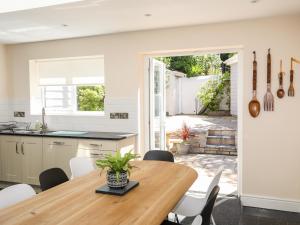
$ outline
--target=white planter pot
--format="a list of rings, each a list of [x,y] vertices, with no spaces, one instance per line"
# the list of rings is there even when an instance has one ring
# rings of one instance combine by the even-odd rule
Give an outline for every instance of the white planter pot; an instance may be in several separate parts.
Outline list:
[[[182,154],[180,155],[186,154],[188,153],[191,146],[189,143],[179,143],[181,144],[177,145],[178,154]]]

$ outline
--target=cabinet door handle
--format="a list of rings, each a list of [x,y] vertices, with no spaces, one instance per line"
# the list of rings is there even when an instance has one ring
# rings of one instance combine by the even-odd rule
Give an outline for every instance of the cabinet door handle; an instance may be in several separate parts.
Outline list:
[[[102,147],[102,144],[90,144],[90,146],[98,147]]]
[[[24,156],[24,141],[21,145],[21,151]]]
[[[16,142],[16,154],[19,154],[18,147],[18,142]]]
[[[53,144],[58,145],[64,145],[65,143],[64,142],[54,141]]]
[[[91,153],[89,154],[92,156],[103,156],[103,154]]]

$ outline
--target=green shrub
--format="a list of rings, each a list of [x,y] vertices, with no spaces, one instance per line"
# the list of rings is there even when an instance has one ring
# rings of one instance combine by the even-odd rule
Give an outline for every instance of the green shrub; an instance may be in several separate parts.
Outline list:
[[[218,111],[220,106],[220,104],[225,95],[229,95],[230,91],[230,74],[231,73],[227,72],[223,75],[219,77],[221,78],[214,80],[210,80],[202,87],[200,89],[197,95],[197,96],[199,100],[202,104],[203,106],[200,115],[208,110],[211,111]],[[230,102],[230,97],[228,97],[228,98]],[[227,104],[229,104],[228,101]]]

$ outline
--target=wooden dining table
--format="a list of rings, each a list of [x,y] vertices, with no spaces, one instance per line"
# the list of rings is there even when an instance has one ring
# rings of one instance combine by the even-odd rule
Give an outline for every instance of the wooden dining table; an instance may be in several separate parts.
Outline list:
[[[197,175],[196,171],[189,167],[182,165],[168,162],[156,161],[135,161],[131,163],[137,167],[132,170],[130,179],[140,182],[138,186],[123,196],[118,196],[95,193],[95,189],[105,184],[106,180],[105,171],[100,174],[100,170],[96,170],[84,176],[72,180],[38,194],[32,198],[7,208],[0,210],[0,225],[24,224],[33,225],[37,224],[50,225],[88,225],[159,225],[166,217],[189,188],[196,179]]]

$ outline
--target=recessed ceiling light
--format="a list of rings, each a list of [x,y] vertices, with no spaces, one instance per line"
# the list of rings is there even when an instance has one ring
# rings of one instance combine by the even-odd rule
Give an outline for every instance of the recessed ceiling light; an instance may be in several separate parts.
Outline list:
[[[143,15],[146,17],[151,17],[153,15],[149,13],[147,13]]]
[[[260,1],[258,0],[251,0],[250,3],[258,3]]]
[[[66,24],[61,24],[62,27],[68,27],[68,25]]]

